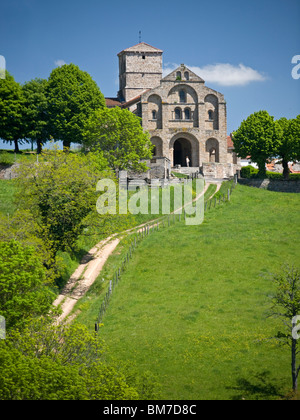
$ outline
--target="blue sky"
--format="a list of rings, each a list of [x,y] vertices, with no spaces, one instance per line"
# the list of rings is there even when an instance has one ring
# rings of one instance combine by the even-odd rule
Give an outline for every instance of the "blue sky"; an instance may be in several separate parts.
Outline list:
[[[300,80],[292,79],[292,58],[300,53],[300,0],[253,0],[249,1],[227,0],[200,0],[178,1],[154,0],[147,2],[134,0],[120,1],[87,0],[83,2],[76,0],[11,0],[0,4],[0,55],[5,57],[7,69],[20,84],[37,77],[48,78],[52,70],[60,63],[74,63],[92,76],[105,96],[116,96],[118,89],[118,52],[139,42],[139,31],[142,31],[142,41],[164,50],[163,61],[165,72],[183,63],[195,71],[206,81],[206,85],[223,93],[227,102],[228,133],[238,128],[242,120],[255,111],[265,109],[277,119],[282,117],[295,118],[300,112]]]

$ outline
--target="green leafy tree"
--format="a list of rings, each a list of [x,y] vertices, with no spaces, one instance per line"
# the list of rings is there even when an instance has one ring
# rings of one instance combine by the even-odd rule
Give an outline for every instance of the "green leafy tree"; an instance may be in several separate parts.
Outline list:
[[[278,136],[280,141],[278,146],[277,153],[279,158],[281,158],[283,169],[283,175],[285,179],[289,179],[289,170],[288,163],[291,161],[296,161],[300,160],[300,114],[294,119],[290,119],[282,118],[277,121]]]
[[[84,143],[85,147],[94,150],[102,150],[109,163],[111,168],[123,170],[131,169],[139,171],[147,170],[146,164],[139,161],[142,159],[147,159],[152,157],[152,153],[153,147],[148,133],[143,131],[139,118],[128,110],[117,107],[110,109],[106,108],[101,110],[97,110],[90,118],[87,123],[84,135]]]
[[[46,272],[39,258],[35,255],[35,251],[33,247],[24,247],[16,241],[0,242],[0,314],[5,318],[7,327],[10,328],[13,326],[24,323],[26,319],[35,315],[41,315],[47,313],[55,297],[55,295],[46,284]]]
[[[42,147],[49,139],[49,136],[47,120],[47,103],[46,92],[47,80],[43,79],[34,79],[24,84],[22,88],[25,101],[25,137],[29,139],[37,144],[37,153],[41,153]]]
[[[16,153],[19,153],[19,143],[24,141],[25,134],[24,129],[25,105],[25,99],[23,94],[21,85],[14,80],[13,76],[6,71],[6,75],[5,79],[0,79],[0,137],[5,142],[14,143]]]
[[[233,133],[233,142],[235,151],[239,157],[244,158],[250,157],[252,162],[258,163],[259,172],[259,176],[264,177],[266,174],[266,162],[276,156],[276,152],[280,143],[276,129],[276,125],[273,117],[269,115],[267,111],[260,111],[251,115],[245,120],[243,121],[238,130]]]
[[[105,107],[105,99],[99,88],[88,73],[81,71],[75,64],[67,64],[53,70],[50,75],[46,89],[46,93],[48,104],[49,132],[55,140],[62,140],[64,147],[70,148],[70,142],[81,143],[84,126],[88,118],[94,110]]]
[[[298,319],[300,322],[300,271],[293,267],[286,267],[282,272],[273,276],[273,280],[276,286],[276,291],[273,297],[272,316],[282,319],[284,326],[282,330],[277,333],[276,338],[281,343],[291,349],[291,363],[292,383],[293,391],[297,391],[298,377],[300,369],[300,365],[297,367],[297,356],[300,352],[299,345],[300,334],[299,336],[300,327],[297,324]]]
[[[53,282],[58,277],[61,267],[61,261],[53,254],[52,244],[49,238],[45,238],[45,230],[37,218],[28,210],[17,209],[12,215],[8,214],[9,215],[0,214],[0,241],[5,242],[16,241],[25,247],[33,247],[35,251],[35,255],[39,258],[46,270],[46,274],[47,282]]]
[[[116,400],[153,399],[156,395],[156,385],[147,377],[137,377],[132,369],[113,362],[107,362],[107,349],[101,339],[82,325],[76,323],[72,325],[54,323],[50,316],[31,321],[22,331],[16,330],[10,331],[5,340],[0,340],[0,400],[9,400]]]
[[[44,241],[49,241],[54,257],[59,249],[63,251],[73,249],[80,234],[84,230],[86,217],[93,211],[97,217],[96,209],[97,195],[96,184],[102,177],[106,178],[113,177],[107,166],[107,162],[103,157],[101,153],[84,155],[72,153],[67,154],[60,151],[55,151],[42,154],[38,164],[24,163],[20,168],[18,180],[20,194],[19,203],[21,209],[29,210],[40,226],[43,231]]]

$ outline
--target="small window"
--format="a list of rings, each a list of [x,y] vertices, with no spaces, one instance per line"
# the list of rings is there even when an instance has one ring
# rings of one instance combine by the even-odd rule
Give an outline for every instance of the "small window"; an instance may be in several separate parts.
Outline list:
[[[185,80],[187,80],[188,82],[189,78],[189,72],[185,72],[184,75]]]
[[[179,70],[176,74],[176,80],[181,80],[182,76],[181,77],[181,73]]]
[[[186,120],[190,120],[191,118],[191,112],[189,108],[186,108],[184,111],[185,118]]]
[[[186,94],[184,90],[180,90],[182,91],[179,91],[179,99],[181,103],[185,103],[186,101]]]
[[[213,119],[213,112],[214,111],[210,110],[208,112],[208,118],[211,122]]]
[[[152,119],[155,120],[157,119],[157,114],[156,110],[153,110],[152,113]]]
[[[180,108],[176,108],[175,111],[175,119],[177,120],[181,120],[182,118],[182,112]]]
[[[146,56],[144,55],[143,54],[142,59],[145,60]]]

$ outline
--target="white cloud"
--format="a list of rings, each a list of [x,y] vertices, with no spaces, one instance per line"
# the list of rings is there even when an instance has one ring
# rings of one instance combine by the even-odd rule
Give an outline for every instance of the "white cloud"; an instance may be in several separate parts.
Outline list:
[[[219,63],[217,64],[204,66],[204,68],[186,65],[189,69],[198,75],[208,83],[215,83],[222,86],[244,86],[249,84],[253,82],[264,81],[266,80],[266,76],[256,70],[246,66],[244,64],[240,64],[237,66],[227,63]],[[164,69],[163,74],[165,76],[171,72],[179,66],[174,63],[168,63],[166,68]]]
[[[60,59],[59,59],[55,61],[55,65],[59,67],[63,66],[63,65],[67,64],[64,60]]]

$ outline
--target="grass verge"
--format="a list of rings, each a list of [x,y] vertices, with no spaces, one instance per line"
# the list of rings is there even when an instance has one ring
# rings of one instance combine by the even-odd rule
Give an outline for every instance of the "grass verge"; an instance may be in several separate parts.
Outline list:
[[[290,368],[289,351],[278,348],[274,342],[267,339],[277,332],[279,322],[266,317],[273,288],[269,278],[270,273],[280,270],[283,263],[298,264],[300,251],[296,245],[299,240],[299,196],[248,188],[238,185],[230,201],[207,212],[204,223],[199,226],[187,226],[182,222],[153,234],[140,244],[115,290],[105,316],[101,334],[117,358],[134,362],[141,371],[148,370],[160,379],[164,399],[276,399],[282,397],[290,385]],[[100,307],[102,299],[99,282],[96,282],[85,301],[89,309]],[[84,319],[83,312],[78,319],[93,328],[95,311]],[[105,269],[113,271],[119,257],[116,252]]]

